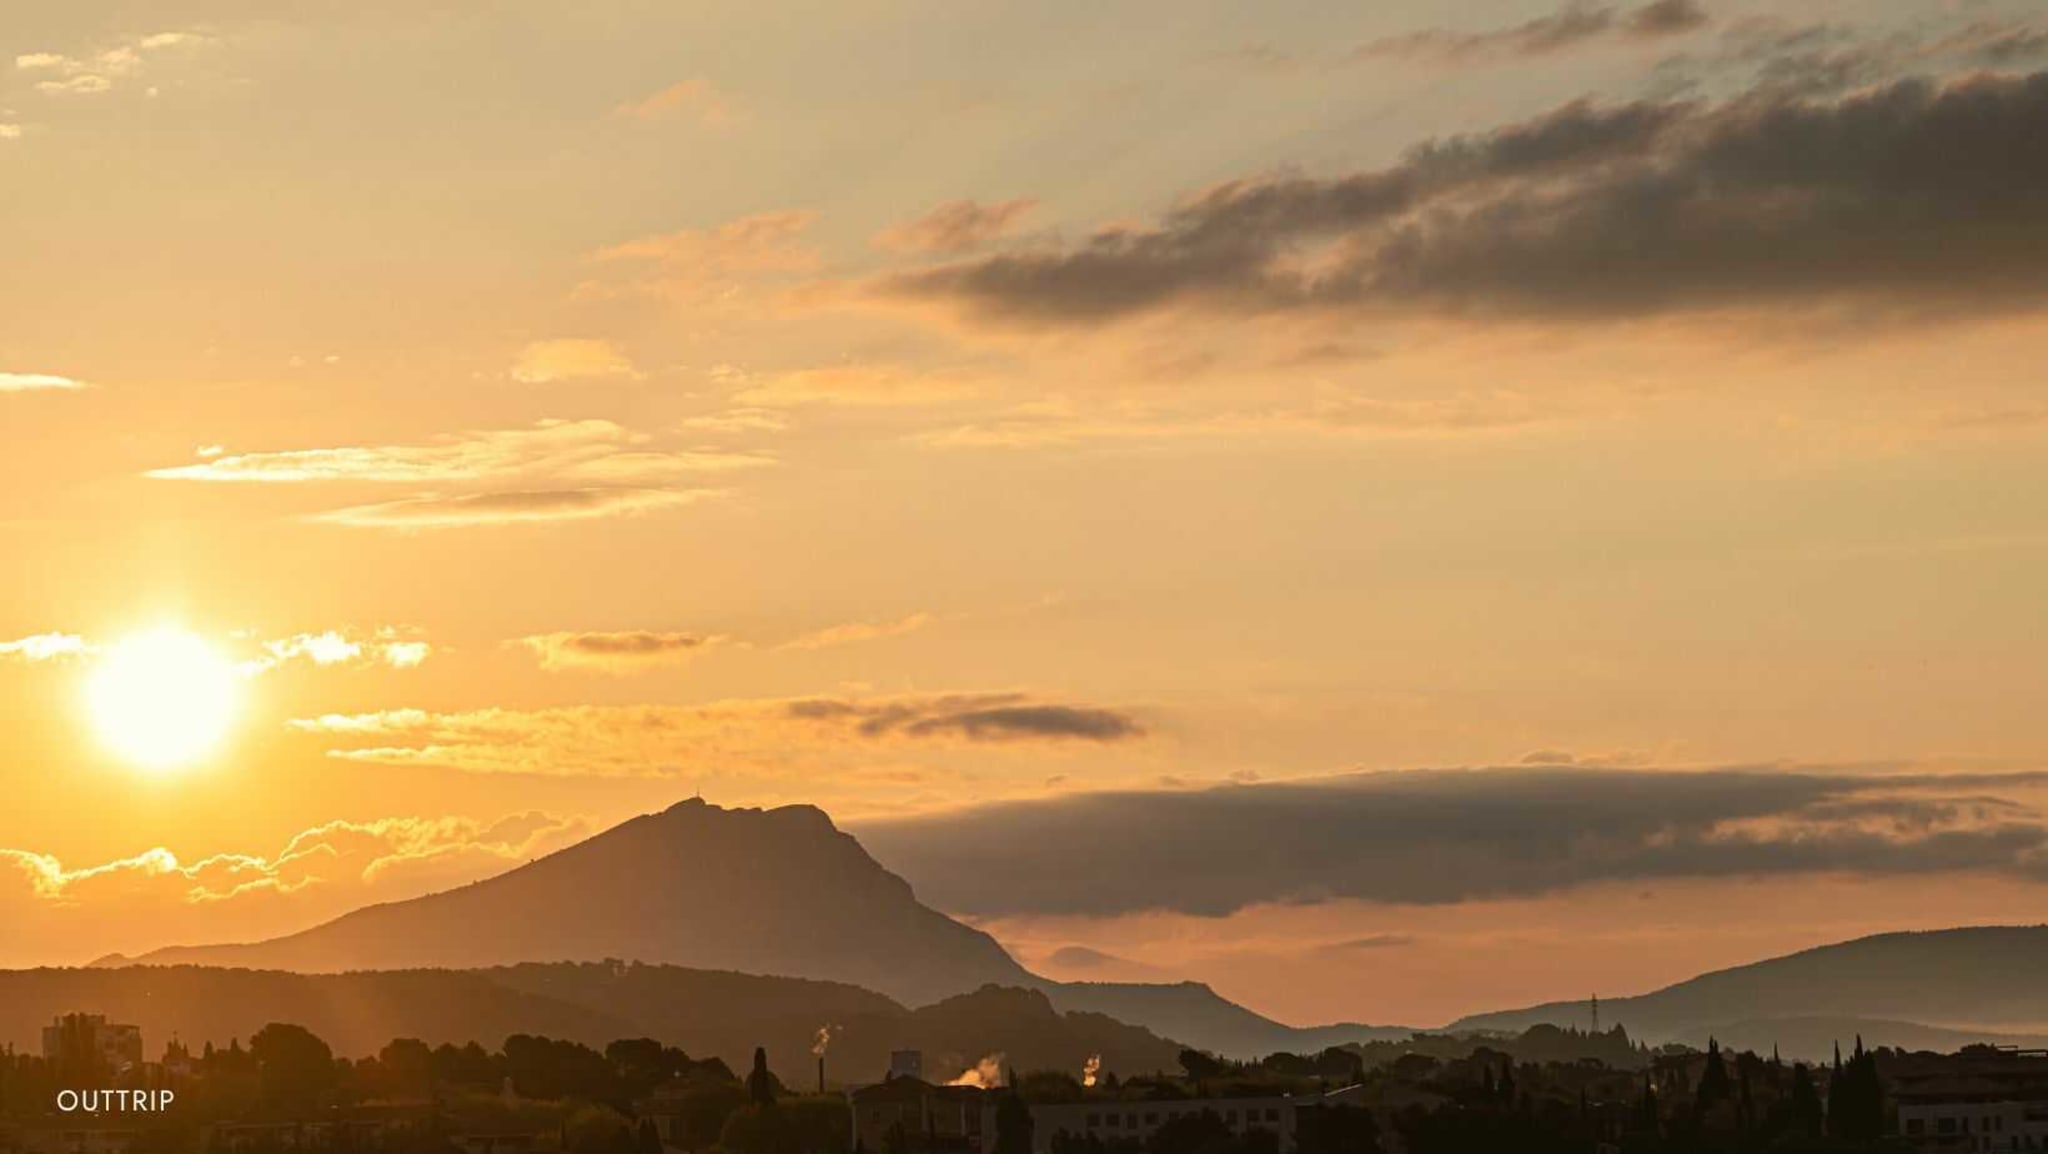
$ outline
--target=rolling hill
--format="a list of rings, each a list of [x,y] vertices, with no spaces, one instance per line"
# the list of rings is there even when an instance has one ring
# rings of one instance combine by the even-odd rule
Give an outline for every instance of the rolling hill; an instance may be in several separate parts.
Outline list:
[[[808,1052],[820,1028],[830,1027],[829,1071],[834,1080],[879,1081],[893,1049],[918,1049],[926,1054],[926,1074],[942,1079],[962,1072],[983,1057],[1001,1051],[1009,1063],[1029,1069],[1079,1069],[1089,1055],[1100,1055],[1110,1069],[1131,1073],[1174,1068],[1182,1044],[1098,1014],[1062,1011],[1043,992],[1015,987],[985,987],[912,1010],[873,992],[841,984],[661,966],[589,964],[528,964],[477,972],[506,989],[571,1005],[606,1018],[631,1021],[641,1031],[699,1055],[717,1055],[732,1063],[746,1061],[756,1044],[766,1045],[779,1073],[807,1082],[816,1077]]]
[[[1260,1057],[1276,1052],[1315,1053],[1331,1046],[1408,1038],[1413,1028],[1346,1024],[1296,1028],[1273,1020],[1226,999],[1199,981],[1164,984],[1085,982],[1045,983],[1040,985],[1061,1010],[1097,1012],[1125,1022],[1139,1023],[1165,1036],[1180,1039],[1197,1048],[1232,1057]]]
[[[1623,1024],[1638,1040],[1703,1043],[1709,1034],[1745,1043],[1775,1035],[1810,1038],[1823,1020],[1825,1034],[1846,1038],[1861,1030],[1870,1044],[1912,1044],[1910,1038],[1945,1046],[1971,1040],[2020,1041],[2048,1035],[2048,983],[2041,980],[2043,958],[2048,956],[2048,925],[1969,928],[1875,935],[1705,974],[1647,994],[1601,1001],[1602,1022]],[[1449,1030],[1519,1031],[1537,1023],[1583,1025],[1587,1010],[1584,1002],[1560,1002],[1461,1018]]]
[[[236,1037],[245,1040],[268,1022],[288,1022],[306,1026],[345,1056],[369,1055],[396,1036],[418,1037],[432,1044],[478,1040],[495,1045],[512,1033],[536,1033],[600,1046],[610,1039],[639,1033],[628,1018],[501,985],[478,973],[423,971],[321,975],[176,966],[172,967],[83,968],[0,971],[0,1038],[28,1052],[39,1052],[40,1029],[62,1013],[84,1011],[141,1027],[152,1060],[173,1035],[196,1047],[207,1039],[223,1046]]]
[[[767,1047],[774,1070],[790,1085],[809,1086],[817,1076],[810,1050],[820,1027],[832,1028],[828,1075],[836,1083],[879,1081],[895,1049],[921,1049],[929,1076],[951,1077],[996,1052],[1023,1068],[1076,1070],[1093,1054],[1126,1075],[1175,1067],[1181,1044],[1094,1013],[1060,1013],[1040,991],[987,987],[913,1010],[871,991],[839,983],[624,963],[552,963],[467,971],[424,970],[310,974],[187,966],[0,971],[0,1041],[34,1052],[43,1026],[62,1013],[84,1010],[140,1026],[149,1058],[174,1036],[191,1046],[248,1038],[270,1021],[303,1024],[345,1056],[371,1055],[394,1037],[417,1037],[433,1045],[474,1041],[495,1049],[512,1033],[542,1034],[600,1048],[613,1039],[647,1036],[743,1070],[757,1045]]]

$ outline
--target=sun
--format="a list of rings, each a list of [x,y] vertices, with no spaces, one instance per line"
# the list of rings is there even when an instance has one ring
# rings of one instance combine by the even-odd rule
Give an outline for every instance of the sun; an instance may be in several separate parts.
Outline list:
[[[167,770],[188,764],[217,747],[240,707],[241,678],[233,665],[203,639],[178,627],[164,627],[124,638],[103,653],[88,683],[87,699],[93,725],[100,739],[122,758],[149,770]]]

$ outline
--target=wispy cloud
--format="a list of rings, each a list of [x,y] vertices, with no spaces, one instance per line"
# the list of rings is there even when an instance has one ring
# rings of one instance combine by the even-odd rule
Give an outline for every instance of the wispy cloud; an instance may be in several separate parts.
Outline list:
[[[260,655],[244,663],[244,670],[251,673],[261,673],[289,663],[303,662],[316,666],[384,666],[403,669],[420,666],[434,652],[431,643],[393,627],[382,627],[365,637],[346,630],[329,630],[262,641]]]
[[[1041,700],[1019,692],[854,698],[815,698],[730,701],[694,706],[584,706],[534,710],[488,709],[457,714],[407,710],[298,719],[292,728],[331,740],[330,757],[373,764],[554,776],[665,777],[709,765],[741,766],[773,773],[790,773],[820,751],[966,744],[987,746],[1106,745],[1137,741],[1147,731],[1132,715],[1116,709]]]
[[[924,699],[911,699],[874,702],[833,698],[802,699],[789,704],[788,715],[810,721],[849,725],[862,737],[875,738],[899,735],[914,738],[949,736],[980,742],[1043,740],[1121,741],[1143,736],[1144,729],[1132,716],[1116,710],[1060,704],[1037,704],[1017,695],[972,695]]]
[[[70,96],[102,94],[113,90],[117,84],[142,72],[152,58],[166,51],[205,43],[206,37],[190,32],[168,31],[144,36],[77,56],[51,51],[37,51],[18,54],[13,61],[17,70],[35,77],[34,86],[41,93]]]
[[[729,124],[733,116],[729,102],[704,78],[691,78],[674,83],[643,97],[623,103],[614,110],[615,115],[642,121],[658,121],[682,117],[690,118],[704,127],[719,128]]]
[[[83,389],[87,386],[79,380],[55,374],[0,372],[0,393],[58,390],[58,391]]]
[[[827,366],[780,373],[757,378],[747,377],[744,386],[730,396],[736,404],[772,409],[817,405],[860,407],[909,406],[939,403],[972,395],[981,388],[978,382],[961,373],[926,370],[898,364],[871,363]]]
[[[215,445],[201,451],[199,463],[151,470],[147,475],[159,479],[290,484],[341,481],[440,483],[532,474],[548,474],[637,447],[647,440],[607,420],[545,420],[527,428],[476,431],[439,436],[420,444],[353,446],[228,454]]]
[[[821,266],[820,253],[803,239],[818,216],[813,211],[785,210],[752,214],[709,229],[685,229],[642,237],[598,250],[593,259],[602,273],[577,285],[575,297],[602,300],[623,297],[649,297],[698,308],[734,307],[760,288],[810,274]]]
[[[1504,58],[1546,56],[1607,39],[1657,39],[1689,33],[1711,22],[1706,12],[1692,0],[1658,0],[1626,11],[1609,5],[1574,3],[1554,13],[1510,27],[1476,31],[1433,29],[1380,39],[1357,48],[1355,57],[1364,60],[1402,59],[1449,65],[1477,64]]]
[[[382,626],[364,633],[349,629],[331,629],[266,639],[237,633],[216,641],[237,660],[237,668],[246,676],[257,676],[287,664],[300,663],[317,667],[366,667],[413,668],[423,663],[433,652],[433,646],[414,629]],[[0,661],[37,662],[90,659],[102,651],[104,642],[72,633],[48,632],[0,643]]]
[[[641,379],[642,375],[628,356],[607,339],[568,338],[531,342],[522,349],[511,371],[511,376],[520,382],[534,383],[611,378],[633,380]]]
[[[1414,945],[1416,940],[1412,935],[1383,933],[1322,943],[1315,947],[1316,953],[1339,956],[1401,948]]]
[[[82,637],[72,634],[51,632],[33,635],[10,641],[0,641],[0,659],[27,662],[38,662],[79,658],[90,654],[95,648]]]
[[[2048,22],[1984,17],[1960,24],[1935,22],[1901,31],[1815,21],[1801,21],[1775,14],[1749,16],[1731,23],[1710,46],[1669,56],[1657,65],[1653,78],[1660,91],[1681,92],[1727,78],[1780,98],[1829,96],[1910,77],[1938,77],[1983,70],[1995,71],[2035,66],[2048,58]]]
[[[1135,411],[1130,406],[1094,407],[1047,400],[1019,406],[972,423],[932,429],[915,435],[919,443],[941,449],[1024,448],[1124,441],[1168,441],[1267,435],[1310,435],[1370,438],[1465,437],[1521,431],[1569,417],[1569,405],[1509,392],[1403,400],[1328,392],[1305,405],[1217,412],[1185,413],[1171,410]]]
[[[714,413],[683,419],[678,426],[681,430],[731,434],[754,432],[781,432],[789,429],[789,416],[785,413],[772,408],[736,407]]]
[[[721,494],[719,490],[610,487],[499,492],[449,496],[423,496],[346,508],[316,515],[315,520],[348,526],[395,529],[428,529],[576,521],[643,514],[683,506]]]
[[[890,226],[875,237],[876,246],[900,252],[956,254],[969,251],[1006,235],[1037,203],[1034,199],[1024,198],[985,204],[971,200],[960,200],[941,204],[919,218]]]
[[[111,950],[136,950],[195,933],[232,939],[266,936],[378,901],[396,900],[486,877],[578,841],[594,831],[588,819],[535,810],[496,818],[408,816],[324,823],[293,835],[275,852],[224,852],[187,861],[162,846],[107,861],[79,865],[33,849],[0,848],[0,918],[35,942],[64,942],[82,956],[8,954],[8,964],[80,963]]]
[[[542,668],[555,671],[591,671],[619,675],[679,664],[724,640],[716,635],[638,630],[607,632],[560,632],[522,637],[514,642],[536,654]]]
[[[933,615],[924,611],[893,620],[877,622],[852,622],[835,625],[803,634],[782,644],[779,648],[793,650],[814,650],[872,641],[901,636],[921,629],[934,620]]]
[[[238,453],[207,446],[196,463],[153,470],[147,475],[161,479],[226,483],[295,484],[348,482],[402,484],[439,487],[525,482],[519,489],[473,493],[442,491],[413,494],[403,499],[352,506],[316,515],[315,519],[345,525],[411,528],[573,520],[630,514],[683,505],[717,494],[717,490],[676,485],[691,476],[760,468],[777,463],[771,453],[660,446],[653,438],[604,420],[544,420],[528,428],[450,434],[416,444],[342,447]]]

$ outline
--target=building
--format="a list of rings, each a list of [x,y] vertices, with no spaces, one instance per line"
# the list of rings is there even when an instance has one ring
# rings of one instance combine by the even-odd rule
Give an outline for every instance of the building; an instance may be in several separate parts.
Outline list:
[[[849,1090],[853,1149],[875,1151],[892,1148],[892,1133],[917,1140],[917,1149],[958,1154],[975,1154],[994,1147],[993,1096],[975,1086],[937,1086],[914,1077],[892,1077],[881,1083]]]
[[[923,1079],[923,1067],[922,1052],[918,1050],[898,1050],[891,1053],[889,1071],[887,1077],[891,1079],[904,1078]]]
[[[1096,1098],[1078,1102],[1031,1105],[1033,1154],[1050,1154],[1056,1135],[1097,1138],[1108,1144],[1124,1139],[1142,1141],[1173,1118],[1211,1113],[1235,1134],[1261,1129],[1274,1134],[1282,1154],[1294,1148],[1301,1112],[1325,1105],[1352,1104],[1340,1090],[1327,1095],[1145,1101]],[[904,1138],[914,1139],[926,1149],[957,1154],[992,1154],[995,1147],[998,1094],[972,1086],[935,1085],[913,1078],[895,1078],[849,1091],[852,1149],[887,1150]]]
[[[140,1069],[143,1061],[143,1044],[139,1026],[108,1023],[104,1015],[75,1013],[61,1016],[42,1030],[42,1050],[44,1059],[55,1069],[67,1075],[80,1076],[88,1072],[118,1074]]]
[[[1184,1115],[1216,1114],[1234,1134],[1260,1129],[1275,1133],[1282,1152],[1293,1149],[1297,1126],[1297,1099],[1287,1096],[1255,1098],[1146,1101],[1091,1100],[1082,1102],[1031,1106],[1034,1154],[1050,1152],[1055,1135],[1063,1132],[1079,1139],[1092,1135],[1107,1143],[1122,1139],[1144,1139],[1162,1125]],[[991,1104],[989,1122],[984,1128],[990,1139],[986,1150],[993,1150],[993,1117]]]
[[[1896,1106],[1898,1134],[1920,1150],[1980,1154],[2048,1151],[2048,1050],[2018,1050],[1970,1047],[1958,1055],[1921,1068],[1910,1067],[1894,1072],[1889,1092]]]
[[[345,1152],[377,1149],[400,1137],[431,1132],[440,1123],[432,1106],[424,1103],[365,1104],[319,1111],[309,1117],[256,1119],[219,1123],[212,1127],[206,1148],[216,1154],[279,1154],[283,1152]]]

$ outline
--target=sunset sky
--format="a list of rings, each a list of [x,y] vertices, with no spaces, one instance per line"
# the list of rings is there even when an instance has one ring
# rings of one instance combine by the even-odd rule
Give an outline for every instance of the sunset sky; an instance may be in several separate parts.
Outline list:
[[[819,804],[940,907],[982,925],[1049,977],[1200,978],[1282,1020],[1417,1023],[1523,1002],[1635,992],[1719,966],[1879,929],[2048,920],[2048,392],[2048,20],[2027,0],[1581,3],[732,3],[721,0],[12,0],[0,25],[0,796],[0,965],[76,964],[115,950],[262,937],[495,872],[696,792],[721,805]]]

